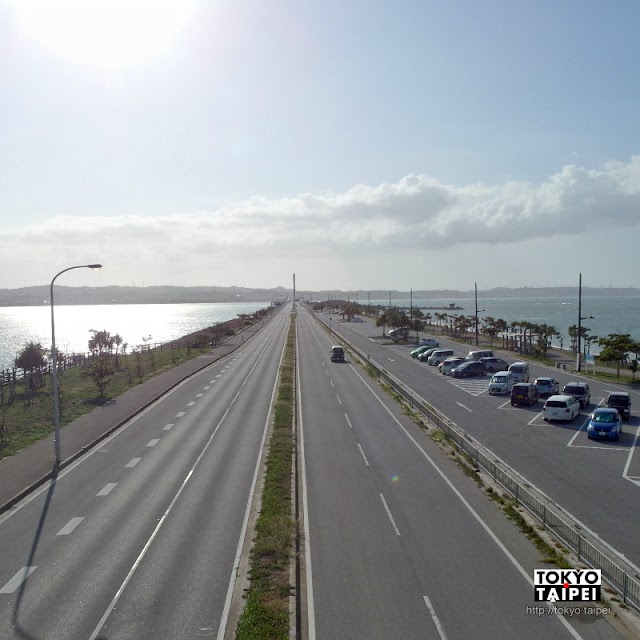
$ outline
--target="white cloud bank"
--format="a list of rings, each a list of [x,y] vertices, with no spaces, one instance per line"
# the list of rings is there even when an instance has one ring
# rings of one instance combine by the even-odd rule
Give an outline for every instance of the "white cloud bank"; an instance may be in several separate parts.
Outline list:
[[[636,227],[640,222],[640,155],[626,163],[616,162],[591,170],[570,164],[541,184],[510,182],[499,185],[474,184],[461,187],[443,184],[426,175],[411,175],[394,182],[374,186],[358,185],[339,195],[304,194],[274,201],[256,197],[235,206],[214,211],[169,216],[57,217],[36,226],[13,226],[0,232],[3,249],[0,264],[5,280],[0,287],[13,287],[47,281],[34,272],[51,266],[98,260],[99,254],[108,256],[112,263],[135,265],[146,273],[140,278],[155,284],[169,283],[152,275],[185,273],[183,279],[173,277],[171,283],[200,284],[191,275],[210,264],[251,263],[253,259],[283,261],[283,256],[292,251],[300,259],[321,261],[324,256],[340,256],[344,267],[345,255],[374,250],[383,253],[476,245],[514,244],[526,239],[557,237],[567,238],[605,227],[610,230]],[[15,263],[22,263],[35,282],[20,282]]]

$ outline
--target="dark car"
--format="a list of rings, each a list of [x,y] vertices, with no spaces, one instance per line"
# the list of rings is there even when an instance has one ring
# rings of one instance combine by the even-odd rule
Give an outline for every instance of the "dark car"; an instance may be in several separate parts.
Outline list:
[[[630,419],[631,411],[631,395],[627,392],[611,392],[608,397],[606,403],[606,407],[617,409],[622,419],[627,421]]]
[[[500,358],[494,357],[483,357],[479,359],[486,367],[488,372],[499,372],[508,370],[509,364],[504,360]]]
[[[419,354],[418,353],[417,359],[421,361],[422,362],[427,362],[429,357],[436,351],[438,350],[438,348],[432,347],[427,349]]]
[[[517,383],[512,387],[511,394],[511,405],[516,406],[523,405],[532,406],[537,402],[539,394],[534,383]]]
[[[466,361],[451,370],[451,375],[458,378],[477,376],[484,376],[487,372],[486,366],[482,362],[476,361]]]
[[[340,346],[335,345],[331,347],[331,362],[345,362],[345,355],[344,348]]]
[[[589,385],[584,382],[570,382],[563,387],[562,394],[574,396],[579,402],[581,408],[585,408],[590,403],[590,392]]]

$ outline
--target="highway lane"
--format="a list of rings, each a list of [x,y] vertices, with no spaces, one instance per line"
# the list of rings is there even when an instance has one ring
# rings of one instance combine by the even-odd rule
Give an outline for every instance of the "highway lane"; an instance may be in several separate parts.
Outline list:
[[[329,362],[330,341],[306,311],[300,314],[298,328],[302,473],[305,520],[309,638],[450,638],[610,638],[619,637],[604,619],[570,623],[557,616],[535,617],[527,607],[535,606],[529,577],[540,559],[534,549],[428,437],[351,365]]]
[[[488,448],[576,518],[580,523],[623,554],[636,566],[640,566],[640,538],[637,534],[638,526],[637,505],[640,488],[640,454],[637,450],[640,419],[634,414],[619,443],[589,441],[583,428],[587,419],[587,410],[571,424],[545,423],[540,414],[542,402],[532,409],[511,407],[506,397],[490,397],[487,393],[488,379],[456,381],[441,375],[436,368],[410,358],[408,345],[382,345],[370,336],[380,336],[380,329],[369,324],[344,324],[331,320],[332,328],[342,333],[377,362]],[[557,378],[562,385],[577,376],[531,363],[531,376],[550,375]],[[614,385],[590,381],[592,407],[602,401]],[[453,348],[457,354],[465,355],[472,347],[449,341],[436,335],[442,346]],[[507,355],[506,360],[512,363],[516,358]],[[640,401],[636,394],[636,406]]]
[[[57,482],[43,489],[0,518],[0,638],[39,640],[67,638],[116,639],[222,637],[239,549],[242,544],[288,322],[289,313],[280,313],[241,349],[190,378],[62,473]]]

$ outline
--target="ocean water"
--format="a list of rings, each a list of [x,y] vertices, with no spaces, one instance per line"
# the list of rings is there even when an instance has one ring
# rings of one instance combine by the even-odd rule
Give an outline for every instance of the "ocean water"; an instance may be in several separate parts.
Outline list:
[[[59,351],[70,353],[86,353],[92,329],[109,331],[112,335],[119,334],[130,348],[146,343],[164,342],[176,339],[217,323],[234,319],[240,314],[250,314],[269,305],[264,302],[246,303],[151,304],[137,305],[59,305],[55,307],[55,324],[56,346]],[[29,341],[38,342],[48,350],[51,346],[51,315],[49,306],[30,307],[0,307],[0,370],[12,367],[16,356]]]
[[[557,297],[519,297],[485,298],[478,295],[478,314],[480,323],[484,317],[491,317],[509,322],[526,321],[536,324],[546,324],[555,327],[563,337],[563,346],[568,349],[570,342],[567,328],[578,323],[578,299]],[[640,296],[587,296],[583,295],[581,303],[581,325],[588,328],[591,336],[605,337],[613,333],[628,333],[635,339],[640,341]],[[469,316],[475,314],[475,298],[439,299],[426,300],[413,298],[413,307],[441,306],[446,308],[451,302],[463,308],[446,313]],[[394,306],[409,307],[410,299],[391,300]],[[371,304],[381,304],[388,307],[389,300],[371,300]],[[424,310],[435,318],[435,313],[445,313],[445,310]],[[597,354],[599,350],[597,344],[592,343],[591,353]],[[554,340],[554,345],[559,345],[559,340]]]

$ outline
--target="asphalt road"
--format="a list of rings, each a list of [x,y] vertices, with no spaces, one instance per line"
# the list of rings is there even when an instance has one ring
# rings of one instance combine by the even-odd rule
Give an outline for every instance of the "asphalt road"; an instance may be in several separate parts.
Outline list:
[[[556,615],[535,616],[532,582],[533,568],[542,566],[534,548],[440,449],[364,374],[350,363],[331,363],[329,355],[331,340],[306,310],[301,311],[298,321],[299,404],[301,475],[304,523],[305,607],[303,618],[308,639],[402,639],[475,640],[561,638],[620,638],[604,618],[569,619]]]
[[[323,320],[365,352],[374,360],[521,474],[532,484],[574,516],[577,522],[610,545],[638,567],[640,563],[640,546],[638,506],[640,495],[640,453],[638,449],[640,422],[637,411],[640,406],[640,394],[632,392],[635,411],[618,442],[589,441],[585,433],[589,410],[603,402],[615,385],[590,381],[591,403],[572,423],[545,423],[541,417],[542,401],[532,408],[511,406],[507,396],[488,396],[487,390],[490,377],[460,380],[441,375],[437,369],[410,357],[411,346],[385,343],[378,338],[382,331],[371,323],[342,323],[324,316]],[[538,376],[552,376],[559,380],[561,386],[579,378],[566,372],[531,363],[531,382]],[[451,347],[458,355],[466,355],[473,347],[449,341],[436,334],[437,339],[444,348]],[[495,353],[512,362],[518,359],[507,353]]]
[[[115,640],[157,638],[176,640],[197,637],[223,637],[240,551],[245,541],[246,525],[255,486],[289,315],[284,313],[275,317],[255,338],[233,354],[192,376],[61,473],[56,482],[41,488],[0,520],[0,639],[54,640],[67,639]]]

